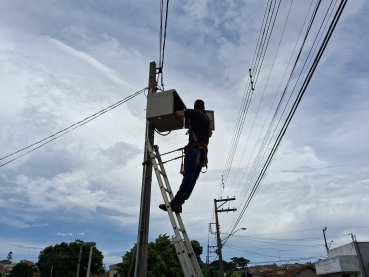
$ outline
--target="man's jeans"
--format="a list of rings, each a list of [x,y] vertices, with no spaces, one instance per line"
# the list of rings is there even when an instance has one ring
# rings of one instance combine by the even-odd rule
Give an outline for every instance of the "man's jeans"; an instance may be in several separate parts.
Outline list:
[[[198,148],[192,147],[187,147],[184,162],[184,168],[185,174],[184,172],[182,183],[174,199],[177,204],[182,205],[190,196],[193,190],[200,173],[202,167],[196,163],[197,158]]]

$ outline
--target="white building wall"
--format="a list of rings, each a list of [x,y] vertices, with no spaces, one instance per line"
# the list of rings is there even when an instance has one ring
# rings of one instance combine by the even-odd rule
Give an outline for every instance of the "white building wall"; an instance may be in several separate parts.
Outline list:
[[[356,252],[355,247],[353,242],[350,243],[330,250],[329,249],[328,258],[333,258],[338,256],[357,255]]]

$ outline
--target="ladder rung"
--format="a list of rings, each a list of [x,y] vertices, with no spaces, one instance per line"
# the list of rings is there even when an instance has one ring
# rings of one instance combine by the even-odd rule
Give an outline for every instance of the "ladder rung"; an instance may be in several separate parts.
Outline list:
[[[179,231],[183,233],[186,233],[186,230],[180,229],[179,227]]]
[[[190,256],[194,254],[193,252],[187,252],[188,256]]]
[[[165,177],[167,175],[165,174],[161,171],[158,169],[158,172]]]
[[[160,188],[165,190],[167,193],[172,194],[172,191],[169,190],[163,186],[160,186]]]

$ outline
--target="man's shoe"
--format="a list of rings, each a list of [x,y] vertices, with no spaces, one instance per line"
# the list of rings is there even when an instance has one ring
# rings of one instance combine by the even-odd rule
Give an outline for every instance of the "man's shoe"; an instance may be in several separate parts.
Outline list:
[[[174,200],[170,202],[170,204],[172,211],[179,213],[182,213],[182,205],[178,205]],[[165,204],[161,204],[160,203],[159,208],[165,211],[167,211],[167,208]]]
[[[165,204],[161,204],[160,203],[159,208],[165,211],[167,211],[166,205]]]

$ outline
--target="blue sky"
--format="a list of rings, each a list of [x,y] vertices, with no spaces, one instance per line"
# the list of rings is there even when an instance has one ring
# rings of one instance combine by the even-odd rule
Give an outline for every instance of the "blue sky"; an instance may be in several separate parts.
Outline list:
[[[326,255],[321,232],[325,225],[333,247],[350,241],[348,234],[353,232],[360,241],[368,241],[369,166],[368,161],[368,62],[368,2],[349,1],[308,88],[270,167],[248,211],[238,226],[248,228],[236,234],[249,237],[231,237],[224,249],[224,257],[243,256],[255,263],[311,257],[315,259]],[[0,3],[0,153],[2,157],[59,131],[147,86],[149,62],[159,60],[159,1],[28,1],[14,0]],[[37,261],[39,250],[63,241],[70,242],[77,238],[97,242],[97,248],[103,252],[105,265],[119,262],[122,255],[136,242],[142,171],[146,99],[142,94],[108,113],[0,169],[0,254],[4,259],[9,251],[13,252],[15,261],[26,259]],[[170,1],[164,69],[165,89],[176,89],[188,108],[199,97],[205,101],[207,109],[215,110],[216,130],[209,146],[209,172],[201,175],[192,197],[184,206],[183,218],[191,238],[199,240],[205,251],[208,237],[208,223],[213,222],[213,209],[244,90],[249,80],[248,76],[265,8],[267,2],[230,0],[224,1]],[[260,133],[291,53],[310,2],[294,0],[274,68],[272,63],[291,1],[282,3],[235,157],[223,196],[238,196],[245,185],[242,176],[254,146],[258,146]],[[153,183],[150,229],[150,241],[164,233],[173,234],[167,215],[157,208],[162,201],[155,179]],[[155,136],[162,152],[175,149],[186,144],[185,130],[179,130],[166,137]],[[174,189],[180,185],[179,161],[175,161],[166,168]],[[226,213],[220,216],[222,233],[228,232],[231,215]],[[315,239],[273,244],[276,239],[301,239]],[[320,18],[329,1],[323,1]],[[242,153],[250,133],[250,139],[242,159]],[[210,234],[210,244],[215,245],[214,236]],[[271,78],[265,82],[271,68]]]

